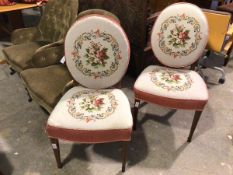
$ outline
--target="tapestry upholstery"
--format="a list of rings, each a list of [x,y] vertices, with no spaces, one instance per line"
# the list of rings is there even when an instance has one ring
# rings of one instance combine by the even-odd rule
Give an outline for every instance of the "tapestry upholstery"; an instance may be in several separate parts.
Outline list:
[[[207,103],[208,99],[208,91],[205,83],[198,73],[194,71],[188,70],[180,70],[169,68],[158,66],[149,66],[143,71],[135,83],[134,88],[136,93],[136,97],[138,97],[142,94],[147,94],[150,98],[146,99],[154,99],[150,102],[156,102],[156,105],[167,101],[167,105],[169,105],[169,99],[175,99],[177,104],[184,104],[183,106],[195,109],[202,109],[205,104]],[[189,107],[187,103],[190,103]]]
[[[118,89],[104,89],[110,87],[121,80],[127,69],[130,55],[130,48],[127,36],[119,23],[106,16],[96,15],[91,15],[78,19],[68,32],[65,41],[65,54],[67,67],[75,80],[86,88],[79,86],[74,87],[67,92],[60,100],[52,112],[48,120],[46,128],[47,133],[50,138],[60,139],[82,143],[100,143],[120,141],[130,141],[133,123],[130,105],[127,97],[124,92]]]
[[[146,44],[147,36],[146,28],[147,28],[146,24],[147,22],[146,20],[149,14],[148,9],[148,0],[97,0],[99,1],[93,0],[80,0],[80,11],[87,10],[85,9],[92,8],[98,8],[107,10],[111,12],[117,16],[120,20],[122,26],[126,32],[130,42],[131,46],[132,53],[131,56],[132,58],[130,62],[129,69],[130,74],[134,75],[138,75],[143,69],[145,67],[144,63],[140,60],[143,56],[143,51]]]
[[[186,3],[177,3],[172,5],[171,5],[163,10],[155,22],[152,30],[151,39],[151,46],[154,53],[157,58],[160,62],[166,66],[180,68],[189,66],[201,58],[204,52],[204,48],[206,47],[208,39],[208,23],[206,18],[201,9],[195,5]]]
[[[97,89],[110,87],[116,84],[121,80],[125,73],[127,69],[129,63],[130,57],[130,47],[128,39],[124,31],[121,27],[116,21],[111,18],[104,16],[94,15],[90,15],[82,18],[76,21],[76,23],[72,26],[67,34],[65,41],[65,51],[66,63],[68,68],[75,80],[84,86],[89,88],[93,88]]]
[[[118,89],[96,90],[92,90],[79,86],[71,89],[63,96],[51,114],[48,121],[48,125],[56,127],[64,128],[68,129],[91,130],[98,130],[121,129],[127,129],[132,127],[132,117],[130,109],[130,105],[128,100],[126,96],[122,91]]]

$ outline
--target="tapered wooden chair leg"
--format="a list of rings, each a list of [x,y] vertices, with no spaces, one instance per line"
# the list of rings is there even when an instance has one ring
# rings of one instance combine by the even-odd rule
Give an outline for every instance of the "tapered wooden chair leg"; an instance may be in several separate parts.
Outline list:
[[[192,137],[197,125],[199,120],[202,113],[202,111],[196,111],[194,116],[192,124],[189,135],[187,142],[191,142],[192,141]]]
[[[128,152],[128,148],[129,142],[123,142],[122,155],[122,172],[125,172],[125,169],[127,160]]]
[[[140,100],[135,99],[134,107],[133,116],[133,130],[136,130],[137,126],[137,121],[138,109],[140,104]]]
[[[58,139],[50,138],[51,144],[52,144],[52,148],[54,153],[57,164],[58,169],[59,168],[63,168],[62,167],[60,156],[60,152],[59,143]]]

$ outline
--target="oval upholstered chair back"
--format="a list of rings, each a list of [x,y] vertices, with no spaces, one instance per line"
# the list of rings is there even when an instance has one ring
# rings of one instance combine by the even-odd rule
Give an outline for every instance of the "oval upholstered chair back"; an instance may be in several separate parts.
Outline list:
[[[199,59],[202,55],[207,43],[208,39],[208,23],[204,14],[200,8],[195,5],[187,3],[177,3],[170,6],[163,10],[156,21],[152,30],[151,41],[152,49],[155,55],[161,63],[167,66],[172,67],[179,68],[191,65]]]
[[[49,0],[44,9],[40,22],[38,26],[39,30],[40,31],[44,41],[45,40],[52,42],[55,42],[59,40],[64,38],[68,30],[75,20],[78,12],[79,1],[77,0]]]
[[[65,41],[65,51],[66,63],[69,70],[74,79],[79,83],[84,86],[93,89],[98,89],[107,88],[112,86],[118,83],[126,72],[129,63],[130,57],[130,47],[128,39],[124,31],[120,25],[117,21],[111,18],[100,15],[88,15],[77,20],[68,32]]]

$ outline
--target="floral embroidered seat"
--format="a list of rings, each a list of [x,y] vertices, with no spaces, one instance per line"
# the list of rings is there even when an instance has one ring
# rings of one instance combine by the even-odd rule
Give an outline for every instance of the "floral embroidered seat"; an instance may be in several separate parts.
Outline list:
[[[203,80],[197,72],[189,70],[180,70],[158,66],[150,66],[145,69],[137,80],[134,86],[134,90],[137,98],[142,99],[146,98],[145,100],[148,102],[155,103],[160,105],[178,109],[185,109],[202,110],[207,102],[208,100],[208,93],[205,82]]]
[[[92,143],[119,142],[124,142],[122,171],[125,171],[126,155],[127,147],[128,143],[131,139],[131,134],[133,122],[130,105],[126,96],[120,89],[103,89],[110,88],[121,80],[127,69],[130,57],[130,48],[128,38],[118,22],[113,18],[95,14],[97,15],[88,15],[81,18],[72,26],[67,35],[65,41],[65,51],[66,63],[69,70],[74,79],[82,85],[71,88],[62,98],[52,112],[48,120],[46,130],[51,141],[57,162],[58,167],[61,167],[58,139],[81,143]]]
[[[157,19],[152,30],[151,39],[151,44],[153,52],[157,58],[165,67],[152,65],[146,68],[140,75],[136,81],[134,87],[135,96],[134,115],[134,129],[136,129],[137,115],[140,102],[141,101],[149,102],[171,108],[195,110],[195,115],[188,139],[188,142],[191,142],[192,136],[204,108],[208,100],[208,91],[205,83],[198,73],[187,69],[188,66],[192,67],[202,55],[206,46],[208,38],[208,23],[201,9],[192,4],[186,3],[176,3],[163,10]]]
[[[47,132],[51,136],[62,139],[67,140],[88,143],[94,143],[119,141],[128,141],[131,136],[132,120],[131,114],[130,105],[127,98],[122,91],[117,89],[97,90],[91,90],[86,88],[80,87],[74,87],[65,94],[57,105],[54,110],[51,114],[48,120]]]

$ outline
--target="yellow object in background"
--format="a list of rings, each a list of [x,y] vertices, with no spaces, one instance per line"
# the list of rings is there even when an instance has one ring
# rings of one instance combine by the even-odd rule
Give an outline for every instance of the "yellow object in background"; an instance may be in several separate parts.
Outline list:
[[[209,26],[209,36],[207,48],[211,50],[218,53],[222,52],[224,43],[226,38],[229,26],[230,25],[231,15],[230,13],[213,11],[211,10],[204,10],[204,12],[207,18]]]

